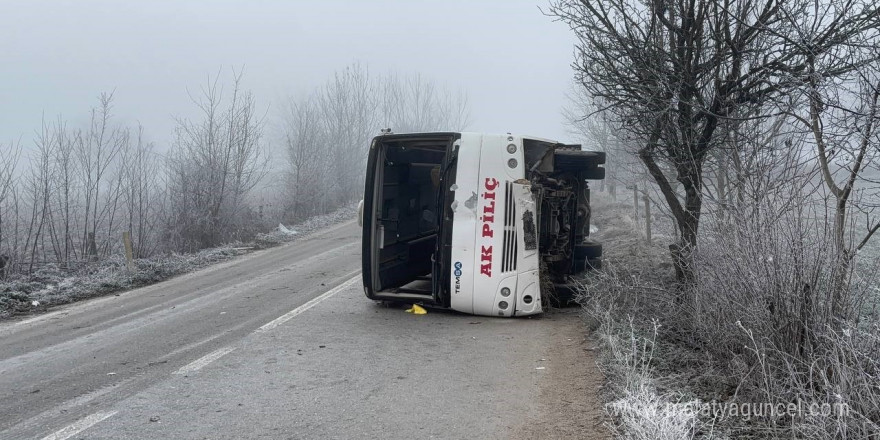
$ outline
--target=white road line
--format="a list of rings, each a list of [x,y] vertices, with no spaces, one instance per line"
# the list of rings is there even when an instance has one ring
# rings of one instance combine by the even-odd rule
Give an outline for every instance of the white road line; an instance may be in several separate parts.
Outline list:
[[[225,347],[208,354],[182,367],[172,374],[181,375],[191,373],[199,370],[210,363],[235,350],[235,347]]]
[[[350,286],[359,279],[358,270],[352,274],[354,276],[336,287],[326,292],[291,311],[281,316],[258,328],[256,332],[262,332],[270,330],[286,322],[313,307],[322,301],[328,298]],[[183,375],[197,371],[214,361],[235,350],[235,347],[226,347],[208,354],[182,367],[173,373],[175,375]]]
[[[300,306],[285,314],[273,320],[257,329],[256,332],[264,332],[275,328],[313,307],[324,300],[349,287],[361,277],[356,271],[357,274],[343,283]]]
[[[76,422],[54,433],[43,438],[43,440],[65,440],[116,414],[119,411],[110,411],[108,412],[98,412]]]

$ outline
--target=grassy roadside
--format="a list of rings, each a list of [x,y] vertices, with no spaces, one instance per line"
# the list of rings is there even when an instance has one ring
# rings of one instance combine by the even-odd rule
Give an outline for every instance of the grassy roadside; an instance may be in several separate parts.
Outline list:
[[[630,203],[614,202],[601,194],[594,197],[592,223],[599,229],[592,237],[604,244],[603,269],[582,279],[582,294],[579,298],[590,326],[602,346],[598,363],[607,381],[603,398],[611,423],[610,429],[616,438],[639,439],[682,439],[693,438],[700,422],[695,416],[676,410],[678,404],[694,400],[697,396],[690,384],[699,382],[708,372],[706,362],[697,362],[685,372],[671,360],[696,356],[666,333],[663,322],[639,312],[654,309],[654,303],[667,303],[672,294],[667,289],[674,281],[672,267],[663,244],[669,242],[669,236],[654,234],[652,246],[646,243],[632,216],[634,208]],[[655,228],[664,231],[664,227],[655,223]]]
[[[819,325],[806,325],[799,317],[800,305],[789,292],[797,288],[783,277],[793,266],[787,255],[816,255],[816,251],[767,254],[764,248],[757,253],[764,258],[735,258],[740,250],[708,245],[707,274],[697,281],[695,302],[683,306],[675,300],[678,293],[666,247],[673,237],[660,235],[648,246],[633,220],[631,203],[614,203],[600,194],[594,197],[593,223],[600,229],[594,237],[603,243],[605,256],[602,270],[582,279],[581,305],[602,346],[599,364],[607,379],[604,399],[615,437],[629,439],[818,438],[880,438],[880,333],[876,320],[837,330]],[[798,340],[792,328],[808,328],[806,347],[786,343]],[[778,246],[784,252],[791,247]]]
[[[232,243],[191,254],[171,254],[133,261],[136,269],[129,271],[123,256],[119,255],[70,271],[63,271],[56,264],[41,265],[31,276],[13,275],[0,282],[0,319],[23,315],[45,312],[51,307],[149,285],[248,253],[292,242],[325,228],[355,218],[356,206],[348,206],[328,214],[314,217],[286,230],[277,229],[265,234],[258,234],[251,243]]]

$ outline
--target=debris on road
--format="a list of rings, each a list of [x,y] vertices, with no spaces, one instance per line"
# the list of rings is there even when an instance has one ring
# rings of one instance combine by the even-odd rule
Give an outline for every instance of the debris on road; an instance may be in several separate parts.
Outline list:
[[[423,315],[427,314],[427,310],[422,307],[416,304],[413,304],[411,308],[404,311],[407,313],[411,313],[417,315]]]
[[[283,224],[279,223],[278,228],[278,232],[284,235],[295,235],[299,233],[297,231],[286,227]]]

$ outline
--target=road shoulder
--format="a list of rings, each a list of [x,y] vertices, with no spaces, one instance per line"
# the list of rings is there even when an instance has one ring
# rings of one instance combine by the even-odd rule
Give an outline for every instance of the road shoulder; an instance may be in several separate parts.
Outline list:
[[[600,390],[605,380],[597,364],[597,342],[589,337],[589,331],[580,315],[580,307],[553,311],[547,314],[544,319],[555,321],[548,342],[547,372],[546,381],[542,381],[537,414],[529,419],[522,427],[514,432],[513,437],[519,439],[551,438],[556,439],[611,439],[606,424],[606,416],[600,396]]]

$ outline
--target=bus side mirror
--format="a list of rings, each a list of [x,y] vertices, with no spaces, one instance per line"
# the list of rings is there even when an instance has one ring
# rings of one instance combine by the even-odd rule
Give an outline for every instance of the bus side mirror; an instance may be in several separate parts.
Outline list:
[[[357,212],[358,218],[358,224],[359,226],[363,226],[363,215],[364,201],[360,200],[358,204],[358,214]]]

